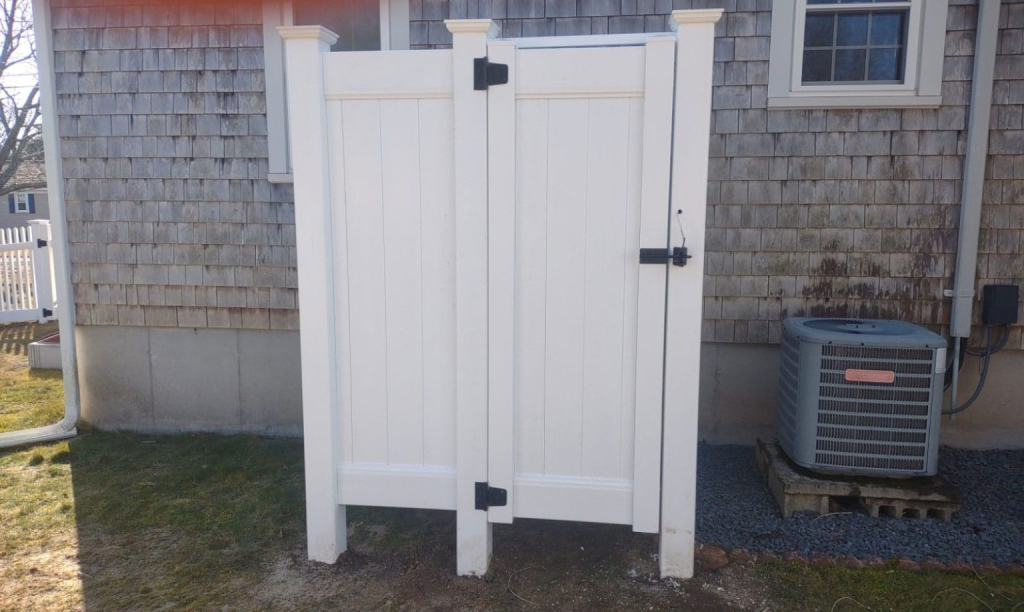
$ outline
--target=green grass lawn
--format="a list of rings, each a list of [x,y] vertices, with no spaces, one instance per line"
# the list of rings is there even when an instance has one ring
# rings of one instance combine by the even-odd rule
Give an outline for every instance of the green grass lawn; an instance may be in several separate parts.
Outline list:
[[[148,609],[166,606],[205,609],[227,607],[259,609],[339,607],[363,609],[392,608],[412,603],[416,607],[496,609],[530,607],[515,595],[556,607],[600,606],[621,608],[694,606],[712,610],[729,608],[719,595],[699,587],[656,581],[655,541],[622,527],[529,521],[495,529],[495,548],[503,552],[492,562],[492,574],[485,580],[455,577],[455,521],[451,512],[349,508],[350,549],[334,567],[306,562],[301,441],[203,435],[151,437],[108,433],[88,433],[74,440],[0,454],[0,609]]]
[[[150,438],[96,432],[69,442],[45,445],[0,455],[0,550],[0,557],[11,562],[0,564],[0,609],[11,600],[29,604],[47,602],[43,607],[151,608],[170,603],[198,606],[229,604],[230,580],[248,585],[257,579],[267,559],[288,553],[300,543],[302,498],[301,444],[295,441],[205,436]]]
[[[1024,610],[1024,579],[1013,576],[956,575],[947,573],[902,571],[894,568],[878,569],[849,569],[840,567],[818,568],[778,562],[760,565],[755,570],[770,588],[775,602],[782,610],[825,610],[846,611],[856,610],[897,611],[972,611],[976,610],[1015,611]]]
[[[814,568],[780,563],[731,565],[719,572],[701,572],[690,582],[657,581],[657,539],[619,526],[523,520],[495,526],[493,567],[485,579],[455,577],[455,513],[413,510],[348,508],[350,550],[333,567],[306,562],[302,441],[236,436],[146,436],[88,431],[74,440],[0,452],[0,610],[126,610],[162,608],[211,609],[433,608],[442,609],[613,609],[894,610],[977,610],[1024,611],[1024,579],[907,572],[893,569]],[[63,412],[59,377],[28,375],[24,347],[28,338],[44,333],[38,327],[0,333],[0,420],[7,429],[54,422]]]
[[[27,353],[29,343],[57,331],[57,322],[40,325],[32,323],[24,324],[0,325],[0,432],[19,430],[57,423],[64,415],[62,371],[57,370],[29,371]]]

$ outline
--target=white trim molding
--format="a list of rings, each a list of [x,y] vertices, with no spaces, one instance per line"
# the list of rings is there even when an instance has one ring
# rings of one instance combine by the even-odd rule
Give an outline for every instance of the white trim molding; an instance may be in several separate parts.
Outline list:
[[[279,27],[293,25],[291,0],[263,0],[264,53],[266,96],[267,128],[269,159],[268,179],[272,182],[291,182],[291,159],[288,139],[287,110],[284,69],[284,43],[278,32]],[[281,181],[282,176],[290,177],[288,181]]]
[[[293,183],[292,162],[288,130],[288,110],[285,92],[285,73],[284,46],[279,27],[294,27],[293,0],[263,0],[264,58],[266,90],[268,155],[269,159],[268,181],[275,184]],[[409,46],[409,0],[380,0],[381,50],[407,50]]]
[[[801,82],[805,17],[807,10],[807,0],[775,0],[772,11],[768,100],[769,108],[933,108],[940,105],[948,0],[907,0],[898,4],[909,4],[905,45],[905,62],[902,83],[806,84]],[[816,8],[848,11],[886,8],[872,3],[854,3],[838,5],[821,5]]]
[[[381,50],[408,50],[410,45],[410,15],[409,0],[380,0],[380,28]]]

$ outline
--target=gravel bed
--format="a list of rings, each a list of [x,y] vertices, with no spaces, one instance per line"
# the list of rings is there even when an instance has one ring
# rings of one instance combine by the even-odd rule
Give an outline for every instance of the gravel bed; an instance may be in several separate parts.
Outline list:
[[[696,540],[703,544],[777,553],[798,552],[808,557],[815,555],[891,558],[895,556],[907,557],[918,561],[931,557],[943,562],[992,563],[997,565],[1024,564],[1024,450],[1004,451],[970,451],[942,448],[940,455],[940,473],[960,490],[963,498],[960,510],[949,523],[936,519],[873,518],[863,511],[819,517],[812,513],[800,513],[783,520],[757,469],[753,447],[702,444],[699,449],[696,521]]]

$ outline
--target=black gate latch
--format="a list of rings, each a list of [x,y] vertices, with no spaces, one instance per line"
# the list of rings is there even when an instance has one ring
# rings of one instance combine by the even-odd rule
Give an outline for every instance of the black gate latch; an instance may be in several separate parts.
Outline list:
[[[474,90],[486,90],[489,86],[493,85],[508,84],[508,64],[490,63],[486,56],[474,59]]]
[[[666,248],[644,248],[640,249],[640,264],[655,264],[671,262],[674,266],[683,267],[687,265],[687,260],[691,258],[685,246],[678,246],[673,248],[671,252]]]
[[[491,487],[485,482],[477,482],[475,485],[475,508],[478,510],[486,510],[490,507],[499,507],[507,505],[507,491],[504,489]]]

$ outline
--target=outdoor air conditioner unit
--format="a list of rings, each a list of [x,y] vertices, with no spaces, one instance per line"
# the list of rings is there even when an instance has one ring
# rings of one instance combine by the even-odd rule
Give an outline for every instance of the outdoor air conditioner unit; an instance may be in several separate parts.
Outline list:
[[[816,471],[839,474],[896,477],[930,476],[936,473],[947,343],[941,336],[915,325],[899,321],[816,318],[789,318],[783,323],[778,434],[782,448],[797,464]]]

